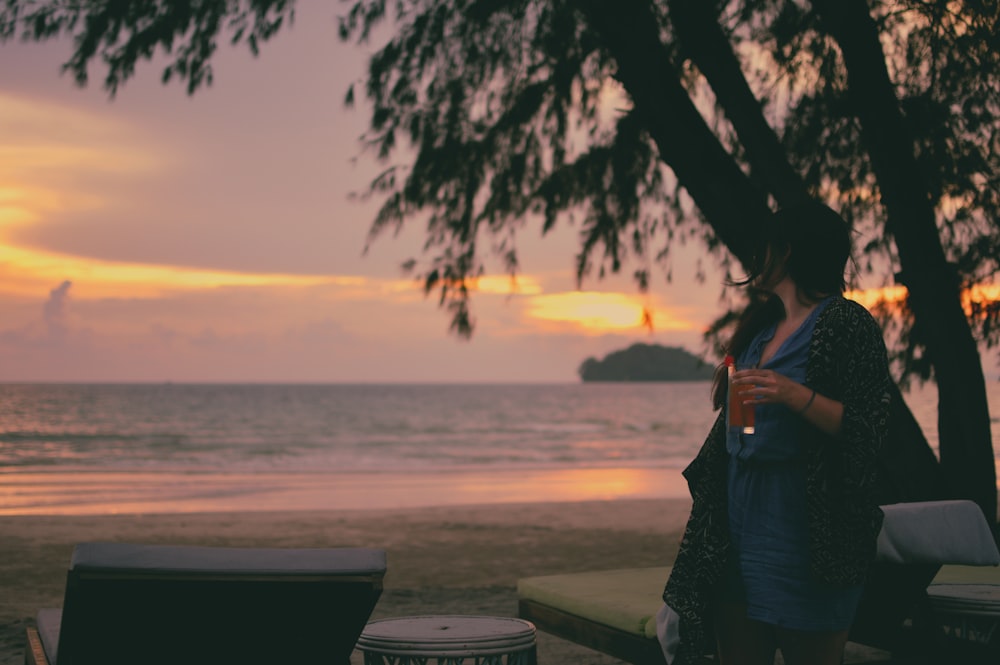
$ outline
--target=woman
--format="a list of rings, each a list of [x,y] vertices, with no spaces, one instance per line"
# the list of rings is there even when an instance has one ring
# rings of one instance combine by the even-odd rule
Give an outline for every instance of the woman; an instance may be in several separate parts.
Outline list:
[[[684,471],[693,499],[692,510],[663,600],[680,616],[678,662],[689,662],[715,646],[722,665],[771,663],[779,647],[787,664],[839,665],[869,564],[873,559],[882,516],[873,498],[877,454],[886,431],[890,381],[883,338],[876,322],[863,307],[842,297],[851,244],[849,226],[828,207],[814,203],[783,210],[771,216],[746,284],[754,297],[730,341],[728,352],[737,360],[732,385],[749,387],[743,398],[755,408],[755,432],[744,435],[742,427],[727,427],[727,378],[719,372],[713,396],[720,415],[696,459]]]

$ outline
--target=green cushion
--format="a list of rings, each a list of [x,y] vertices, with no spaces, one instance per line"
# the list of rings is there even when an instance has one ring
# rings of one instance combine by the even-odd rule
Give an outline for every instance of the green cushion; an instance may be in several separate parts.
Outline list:
[[[518,598],[535,601],[604,625],[610,626],[634,635],[655,639],[655,615],[662,605],[662,592],[670,572],[671,567],[653,567],[602,571],[526,578],[518,580]]]
[[[518,580],[518,598],[535,601],[574,615],[642,637],[656,638],[655,616],[662,604],[662,590],[670,572],[671,567],[653,567],[600,571],[525,578]],[[965,583],[988,584],[1000,584],[1000,567],[947,565],[942,567],[932,583],[946,584]]]
[[[1000,567],[995,566],[944,565],[933,580],[932,584],[1000,584]]]

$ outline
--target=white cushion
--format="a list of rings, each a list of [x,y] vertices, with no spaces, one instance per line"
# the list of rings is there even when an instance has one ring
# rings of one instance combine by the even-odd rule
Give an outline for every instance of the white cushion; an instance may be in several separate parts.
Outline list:
[[[1000,565],[1000,556],[989,525],[978,505],[968,500],[940,501],[903,503],[880,506],[886,516],[878,540],[877,560],[894,563],[927,564]]]

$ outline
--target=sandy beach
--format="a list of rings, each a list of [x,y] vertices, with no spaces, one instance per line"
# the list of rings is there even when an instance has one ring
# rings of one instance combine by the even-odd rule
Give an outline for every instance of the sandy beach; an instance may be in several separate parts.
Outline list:
[[[386,549],[389,564],[383,594],[372,618],[428,614],[479,614],[517,616],[516,580],[526,576],[667,564],[673,559],[690,503],[685,498],[490,504],[396,509],[325,511],[320,510],[112,515],[0,515],[0,665],[23,663],[23,632],[39,608],[61,606],[66,569],[74,543],[93,540],[225,546],[288,547],[362,546]],[[540,632],[537,641],[540,664],[613,664],[621,661]]]
[[[74,543],[94,540],[215,546],[275,547],[375,547],[387,550],[388,566],[383,592],[372,619],[429,614],[517,615],[516,580],[527,576],[666,565],[673,561],[690,505],[689,499],[664,498],[561,502],[507,503],[398,509],[324,511],[318,510],[156,514],[0,516],[0,665],[23,664],[24,631],[40,608],[61,606],[67,565]],[[537,638],[538,662],[544,665],[621,665],[623,661],[539,631]],[[845,663],[878,662],[888,655],[850,644]],[[351,665],[361,665],[361,655],[356,651]]]

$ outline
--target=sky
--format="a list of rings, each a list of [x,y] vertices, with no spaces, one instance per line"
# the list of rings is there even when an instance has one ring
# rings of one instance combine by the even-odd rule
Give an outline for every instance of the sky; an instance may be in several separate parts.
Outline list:
[[[566,222],[543,239],[537,224],[518,236],[521,271],[515,286],[500,272],[481,282],[472,302],[477,330],[466,342],[448,333],[449,317],[399,266],[419,253],[424,240],[418,219],[397,237],[381,237],[365,252],[368,230],[379,202],[354,198],[383,166],[361,152],[360,138],[369,119],[363,104],[348,110],[342,102],[349,84],[362,80],[370,49],[340,42],[336,30],[336,5],[315,0],[298,2],[295,21],[262,47],[259,58],[223,40],[213,61],[214,83],[189,97],[182,83],[160,84],[161,63],[142,63],[113,100],[101,86],[103,70],[92,65],[90,85],[81,89],[59,67],[72,53],[68,38],[39,44],[12,41],[0,47],[0,381],[347,382],[573,382],[580,362],[642,341],[703,351],[702,331],[721,311],[722,275],[709,269],[704,283],[693,278],[702,250],[694,244],[675,250],[671,283],[660,273],[645,296],[640,295],[630,278],[589,279],[578,289],[573,270],[579,232]],[[640,325],[643,305],[654,311],[653,332]]]
[[[92,65],[90,85],[81,89],[59,68],[72,52],[69,38],[38,44],[13,41],[0,46],[0,381],[576,382],[579,363],[640,341],[702,350],[701,332],[720,310],[721,277],[698,284],[691,278],[697,248],[679,257],[672,285],[661,277],[643,297],[628,277],[587,281],[578,290],[573,271],[578,232],[566,223],[542,240],[539,227],[527,228],[518,241],[522,267],[515,286],[499,271],[482,281],[472,303],[477,329],[469,342],[448,333],[449,317],[399,266],[419,253],[424,238],[418,221],[398,236],[381,237],[365,252],[367,233],[379,201],[354,198],[383,166],[361,151],[360,138],[369,119],[363,104],[348,110],[342,102],[349,85],[363,77],[370,49],[340,42],[336,32],[336,6],[321,2],[299,2],[294,23],[263,46],[259,57],[223,41],[213,62],[214,83],[189,98],[182,84],[160,84],[161,63],[144,63],[112,100],[101,86],[103,70]],[[640,326],[643,305],[655,311],[653,333]]]

